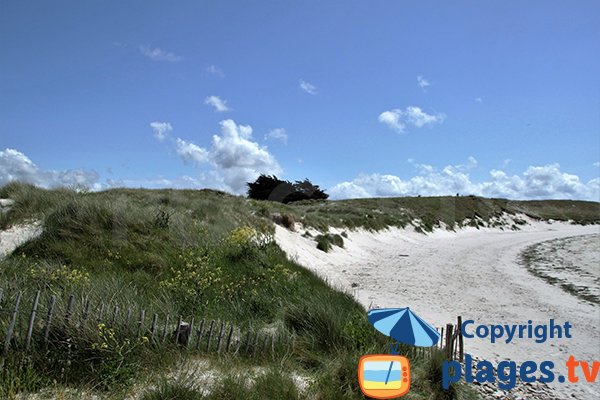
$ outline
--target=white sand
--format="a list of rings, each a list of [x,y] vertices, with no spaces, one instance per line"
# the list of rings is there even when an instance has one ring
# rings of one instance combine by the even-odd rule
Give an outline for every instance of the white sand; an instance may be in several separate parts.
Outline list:
[[[1,259],[10,254],[15,249],[22,244],[40,235],[42,231],[42,225],[40,221],[33,221],[23,224],[15,225],[8,229],[0,232],[0,259]]]
[[[465,348],[468,353],[492,361],[508,359],[521,363],[526,360],[555,362],[554,373],[567,375],[564,363],[571,354],[581,360],[600,360],[600,308],[577,298],[531,274],[519,262],[519,254],[526,246],[539,242],[558,238],[599,233],[600,227],[531,221],[519,231],[503,231],[496,229],[464,229],[456,233],[440,230],[426,236],[410,230],[392,229],[377,233],[362,231],[348,232],[344,250],[336,247],[329,254],[316,249],[315,241],[277,226],[276,240],[289,256],[328,280],[333,286],[351,292],[364,307],[409,307],[435,326],[442,326],[461,315],[463,320],[472,319],[479,324],[527,324],[528,320],[546,325],[552,319],[561,324],[568,320],[572,325],[573,339],[550,339],[542,344],[535,343],[533,339],[515,339],[512,344],[498,343],[494,344],[479,338],[465,339]],[[552,384],[561,399],[573,395],[577,398],[600,398],[600,384],[582,383],[577,384]],[[586,252],[598,252],[597,247]]]

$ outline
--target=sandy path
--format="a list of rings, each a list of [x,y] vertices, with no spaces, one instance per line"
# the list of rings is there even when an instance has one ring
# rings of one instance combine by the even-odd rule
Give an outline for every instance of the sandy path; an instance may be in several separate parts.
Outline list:
[[[276,237],[279,244],[290,256],[327,279],[335,286],[352,291],[351,285],[357,286],[352,293],[366,307],[372,304],[382,307],[410,307],[432,324],[438,326],[454,321],[458,315],[475,320],[477,324],[527,324],[529,319],[536,323],[547,324],[552,317],[559,324],[569,321],[572,325],[573,339],[549,339],[546,343],[538,344],[532,339],[516,339],[511,344],[500,343],[492,344],[488,341],[476,338],[464,340],[467,352],[491,360],[510,359],[519,363],[526,360],[542,361],[550,360],[555,362],[555,373],[567,375],[564,363],[570,354],[587,361],[600,360],[600,308],[575,297],[531,274],[519,262],[519,254],[525,247],[538,242],[564,237],[600,233],[600,226],[579,226],[561,223],[537,223],[533,222],[521,231],[502,231],[490,229],[469,229],[458,232],[437,231],[427,236],[406,230],[392,229],[376,234],[365,232],[350,232],[344,249],[337,248],[327,254],[315,249],[315,242],[277,226]],[[579,399],[596,398],[600,395],[600,383],[553,384],[561,397],[573,394]]]

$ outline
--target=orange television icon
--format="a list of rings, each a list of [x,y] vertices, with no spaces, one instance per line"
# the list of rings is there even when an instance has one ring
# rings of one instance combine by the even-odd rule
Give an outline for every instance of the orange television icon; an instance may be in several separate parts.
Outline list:
[[[360,388],[364,395],[376,399],[387,399],[396,398],[402,396],[408,392],[410,387],[410,369],[409,360],[405,357],[397,355],[389,355],[380,354],[376,355],[367,355],[360,358],[358,369],[358,377]]]

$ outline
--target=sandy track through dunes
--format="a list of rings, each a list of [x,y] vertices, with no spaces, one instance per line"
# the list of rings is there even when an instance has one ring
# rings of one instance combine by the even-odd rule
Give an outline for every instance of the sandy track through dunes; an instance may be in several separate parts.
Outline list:
[[[564,363],[572,353],[576,358],[590,361],[600,359],[600,309],[529,273],[519,260],[519,253],[531,244],[558,238],[599,233],[600,227],[552,223],[531,222],[519,231],[502,231],[494,229],[466,229],[456,233],[439,230],[427,236],[399,228],[377,233],[360,231],[350,232],[344,249],[337,248],[327,254],[315,249],[315,241],[277,226],[276,238],[281,247],[293,258],[325,278],[335,286],[351,291],[364,306],[375,305],[382,307],[410,307],[437,327],[456,320],[456,315],[475,320],[477,324],[527,324],[529,319],[536,323],[547,324],[552,318],[559,324],[569,321],[572,325],[573,339],[551,339],[540,345],[532,339],[516,339],[510,344],[490,342],[475,338],[465,340],[466,352],[491,361],[509,359],[520,363],[527,360],[539,362],[546,360],[554,361],[556,374],[566,374]],[[600,383],[559,384],[555,382],[553,386],[562,399],[573,395],[577,398],[588,399],[600,397]],[[600,251],[597,247],[587,251]]]

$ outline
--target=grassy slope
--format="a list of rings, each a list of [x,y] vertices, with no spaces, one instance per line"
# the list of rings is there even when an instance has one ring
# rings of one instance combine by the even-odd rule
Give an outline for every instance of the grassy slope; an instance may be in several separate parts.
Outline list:
[[[273,360],[253,361],[314,376],[316,381],[312,389],[318,398],[362,398],[357,392],[355,366],[359,356],[384,350],[385,344],[380,335],[373,332],[362,308],[348,296],[334,291],[311,273],[287,259],[274,243],[257,244],[246,237],[244,230],[231,232],[241,226],[250,226],[268,236],[273,229],[270,219],[273,212],[285,213],[308,225],[323,229],[329,226],[362,227],[379,230],[387,226],[405,226],[418,217],[421,229],[428,230],[442,222],[451,227],[461,226],[477,216],[485,222],[503,213],[524,213],[533,217],[576,220],[583,223],[598,222],[599,203],[573,202],[513,202],[505,200],[462,197],[376,199],[282,205],[278,203],[258,202],[210,190],[142,190],[118,189],[97,193],[77,193],[66,190],[42,190],[27,185],[11,184],[0,189],[0,198],[13,198],[17,202],[10,213],[0,217],[0,228],[31,218],[44,219],[44,234],[18,249],[13,256],[0,263],[0,286],[13,291],[24,288],[31,293],[39,288],[58,293],[78,293],[81,298],[102,299],[121,306],[129,304],[164,313],[193,315],[235,322],[239,325],[274,329],[298,338],[289,354],[282,354]],[[4,371],[0,378],[13,391],[42,387],[54,379],[65,385],[91,384],[115,391],[137,378],[135,371],[149,371],[176,361],[173,352],[157,354],[137,348],[128,359],[131,375],[111,370],[114,354],[95,355],[105,361],[92,367],[72,354],[66,369],[59,345],[54,353],[39,355],[50,359]],[[414,368],[415,383],[411,398],[436,397],[431,371],[436,369],[425,360],[416,360]],[[89,347],[95,339],[93,326],[78,346],[87,350],[81,355],[89,358]]]

